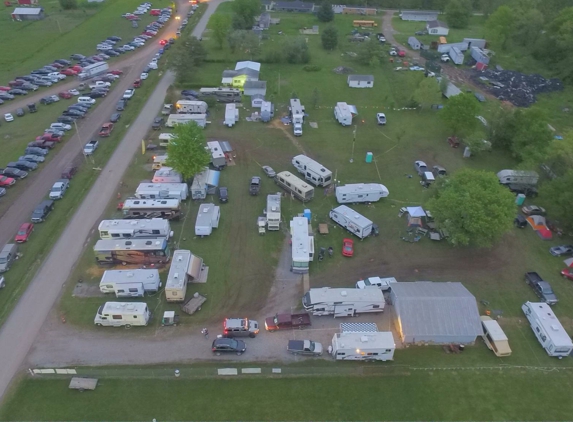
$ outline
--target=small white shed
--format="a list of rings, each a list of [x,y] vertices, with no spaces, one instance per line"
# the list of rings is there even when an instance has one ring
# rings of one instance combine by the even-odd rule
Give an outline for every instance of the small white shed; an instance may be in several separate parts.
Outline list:
[[[421,44],[419,40],[415,37],[412,36],[408,38],[408,43],[413,50],[418,50],[421,48]]]
[[[358,88],[373,88],[374,79],[373,75],[348,75],[347,82],[349,87]]]
[[[256,94],[251,96],[251,107],[256,108],[261,108],[263,104],[265,101],[264,95],[258,94]]]

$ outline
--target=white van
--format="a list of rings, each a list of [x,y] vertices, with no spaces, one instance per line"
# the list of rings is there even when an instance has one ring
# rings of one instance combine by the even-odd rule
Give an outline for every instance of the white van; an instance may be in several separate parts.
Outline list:
[[[95,104],[96,102],[96,100],[92,98],[88,97],[81,96],[80,98],[79,96],[77,102],[80,104]]]

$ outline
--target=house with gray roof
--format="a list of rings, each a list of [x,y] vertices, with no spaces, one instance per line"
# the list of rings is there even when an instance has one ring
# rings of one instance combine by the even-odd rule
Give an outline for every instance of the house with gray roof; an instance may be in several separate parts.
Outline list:
[[[276,11],[289,12],[310,13],[314,12],[315,7],[314,3],[305,2],[298,0],[293,1],[276,1],[272,9]]]
[[[247,77],[247,81],[258,81],[259,75],[259,71],[253,69],[247,68],[243,68],[238,70],[224,70],[222,75],[222,79],[221,83],[224,85],[228,85],[232,84],[234,78],[238,76],[244,75]]]
[[[347,83],[349,87],[358,88],[373,88],[374,79],[373,75],[349,75],[347,79]]]
[[[421,48],[421,44],[419,40],[415,37],[411,36],[408,39],[408,43],[410,47],[414,50],[418,50]]]
[[[427,31],[429,35],[447,36],[449,32],[449,28],[447,24],[441,21],[435,20],[427,23],[426,28]]]

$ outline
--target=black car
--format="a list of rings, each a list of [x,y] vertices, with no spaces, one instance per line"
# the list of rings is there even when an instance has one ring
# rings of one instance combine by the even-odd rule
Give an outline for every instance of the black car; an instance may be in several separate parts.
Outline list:
[[[28,91],[20,89],[13,89],[7,92],[11,95],[27,95],[28,93]]]
[[[110,40],[115,41],[117,42],[122,40],[122,38],[118,36],[111,36],[106,39]]]
[[[83,104],[77,103],[69,106],[68,105],[68,109],[75,109],[83,111],[87,113],[89,110],[88,104]]]
[[[2,91],[1,93],[0,91],[0,99],[5,100],[10,100],[14,99],[14,95],[9,94],[6,92]]]
[[[37,169],[37,165],[38,164],[25,161],[18,161],[16,162],[11,162],[7,164],[8,169],[9,168],[14,168],[25,171],[29,171]]]
[[[123,111],[125,108],[127,104],[127,101],[125,100],[119,100],[116,106],[116,111]]]
[[[106,96],[107,94],[107,93],[103,91],[99,91],[95,90],[95,91],[90,92],[87,96],[94,99],[97,98],[101,98]]]
[[[62,116],[64,115],[57,117],[57,122],[62,123],[69,124],[73,124],[75,120],[68,116]]]
[[[218,338],[213,341],[212,346],[212,352],[219,356],[223,353],[234,353],[240,356],[246,351],[246,346],[244,341],[231,338]]]
[[[80,110],[76,109],[70,109],[65,111],[62,113],[64,116],[80,118],[86,117],[85,116],[86,113]]]
[[[49,150],[35,147],[27,147],[25,150],[25,154],[27,155],[31,155],[46,156],[49,152]]]
[[[30,113],[34,113],[37,112],[36,104],[35,103],[31,103],[27,105],[28,109]]]
[[[54,204],[54,200],[44,200],[36,207],[32,214],[31,219],[32,223],[40,223],[44,221],[49,214],[53,210]]]
[[[228,188],[226,187],[219,187],[218,190],[218,194],[219,202],[223,203],[227,203],[228,201]]]
[[[10,177],[17,179],[22,179],[26,177],[27,177],[28,173],[25,171],[20,170],[16,168],[7,167],[9,168],[2,169],[1,174]]]
[[[115,56],[113,57],[119,56],[120,53],[115,52],[117,51],[111,50],[106,50],[106,54],[110,56]]]
[[[164,119],[161,117],[156,117],[153,122],[152,125],[152,129],[156,130],[160,129],[164,122]]]
[[[119,121],[121,117],[121,113],[113,113],[110,118],[110,122],[115,123]]]
[[[47,65],[42,68],[46,70],[47,70],[52,73],[53,72],[58,72],[58,68],[50,65]]]
[[[35,78],[33,76],[29,75],[24,75],[26,76],[19,76],[14,79],[19,80],[23,80],[29,82],[33,82]]]
[[[53,62],[58,63],[59,63],[66,66],[70,66],[72,63],[71,61],[64,59],[58,59]]]
[[[73,54],[69,57],[73,60],[81,60],[85,58],[85,56],[81,54]]]
[[[50,71],[45,69],[36,69],[31,72],[32,75],[46,75],[53,72]]]
[[[25,115],[25,112],[23,108],[18,108],[16,111],[16,115],[19,117],[21,117]]]
[[[55,102],[53,98],[49,97],[45,97],[40,99],[40,104],[46,105],[51,104]]]
[[[191,90],[182,90],[181,93],[183,95],[196,97],[196,98],[200,96],[200,95],[197,91]]]

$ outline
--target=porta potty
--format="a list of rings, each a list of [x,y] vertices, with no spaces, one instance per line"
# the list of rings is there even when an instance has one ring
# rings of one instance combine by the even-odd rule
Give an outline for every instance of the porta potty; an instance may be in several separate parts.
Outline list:
[[[525,194],[518,194],[516,198],[516,205],[521,206],[522,206],[524,202],[526,197]]]
[[[371,152],[367,152],[366,155],[366,160],[365,158],[366,163],[372,163],[373,159],[373,153]]]

